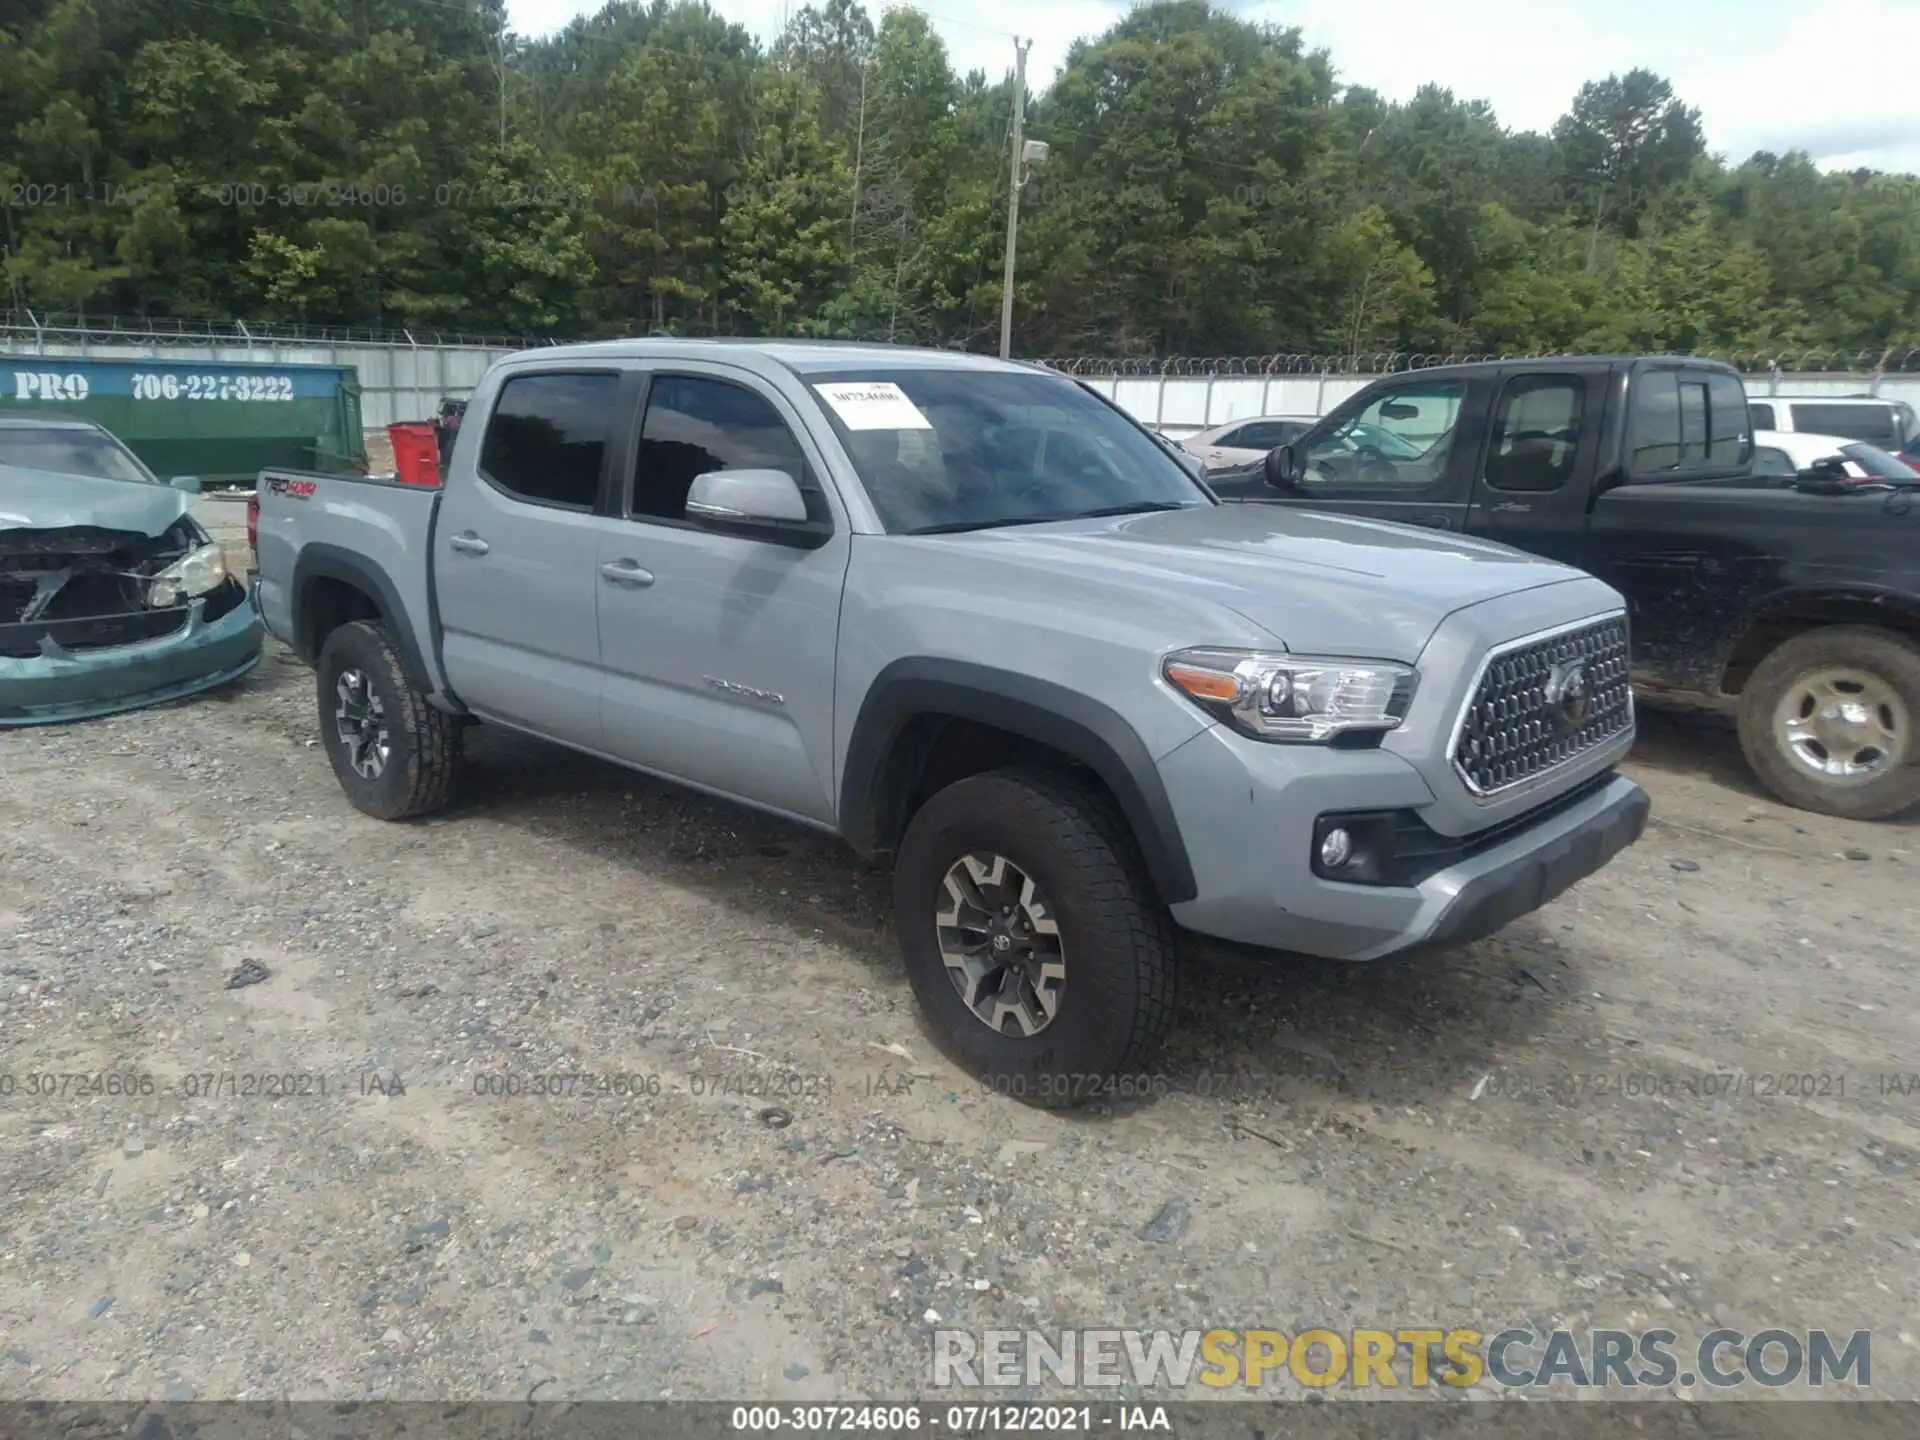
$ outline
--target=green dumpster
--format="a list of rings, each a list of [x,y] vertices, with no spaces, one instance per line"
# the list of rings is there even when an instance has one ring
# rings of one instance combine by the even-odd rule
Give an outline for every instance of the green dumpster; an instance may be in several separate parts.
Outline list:
[[[363,474],[367,464],[357,372],[353,367],[137,360],[87,360],[50,356],[0,356],[0,412],[86,418],[107,427],[159,476],[198,475],[208,484],[250,484],[259,470],[269,467]]]

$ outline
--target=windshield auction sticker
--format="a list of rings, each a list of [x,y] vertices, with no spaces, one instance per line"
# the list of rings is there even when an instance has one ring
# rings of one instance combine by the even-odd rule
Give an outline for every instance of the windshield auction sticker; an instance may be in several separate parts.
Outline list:
[[[894,382],[857,382],[816,385],[815,389],[824,398],[850,430],[929,430],[933,428],[926,417]]]

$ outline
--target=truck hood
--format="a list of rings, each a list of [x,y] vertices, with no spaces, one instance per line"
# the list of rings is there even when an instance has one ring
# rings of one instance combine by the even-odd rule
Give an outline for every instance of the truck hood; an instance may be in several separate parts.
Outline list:
[[[1145,603],[1173,591],[1230,608],[1298,653],[1413,662],[1448,614],[1490,599],[1580,578],[1582,572],[1496,544],[1406,525],[1264,505],[1227,504],[1132,516],[970,532],[951,537],[979,547],[981,560],[1048,572],[1070,586],[1076,576],[1111,584],[1124,578],[1138,585]]]
[[[0,533],[17,529],[57,529],[87,527],[139,533],[158,538],[186,513],[193,500],[186,492],[165,485],[50,472],[0,465]]]

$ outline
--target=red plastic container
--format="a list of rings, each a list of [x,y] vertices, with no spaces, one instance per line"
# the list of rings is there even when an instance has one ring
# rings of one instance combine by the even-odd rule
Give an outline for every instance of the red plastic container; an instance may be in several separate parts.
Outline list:
[[[396,477],[400,483],[434,488],[439,485],[439,459],[437,434],[431,422],[399,422],[387,426],[394,455]]]

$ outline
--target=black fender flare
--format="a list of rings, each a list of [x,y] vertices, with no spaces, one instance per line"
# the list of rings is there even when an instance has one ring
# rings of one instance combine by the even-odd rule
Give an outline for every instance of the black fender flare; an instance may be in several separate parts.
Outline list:
[[[319,637],[312,635],[305,601],[312,582],[323,578],[336,579],[357,588],[373,600],[394,639],[410,680],[423,696],[436,691],[418,647],[416,634],[394,584],[382,569],[357,553],[336,546],[315,542],[302,546],[295,564],[291,601],[293,639],[295,651],[309,665],[318,663]]]
[[[1733,633],[1715,678],[1723,693],[1731,673],[1757,664],[1766,652],[1756,646],[1757,640],[1779,623],[1877,625],[1912,638],[1920,627],[1920,592],[1901,587],[1855,582],[1800,584],[1773,592],[1757,604]]]
[[[919,759],[900,743],[914,718],[931,715],[990,725],[1045,746],[1092,770],[1113,794],[1133,834],[1161,899],[1170,905],[1193,899],[1198,890],[1180,829],[1155,761],[1133,727],[1110,707],[1075,690],[1044,679],[969,662],[913,656],[887,664],[870,686],[850,736],[840,788],[839,818],[842,834],[857,851],[869,855],[892,848],[906,819],[888,808],[902,803]]]

